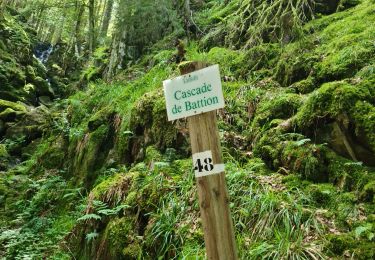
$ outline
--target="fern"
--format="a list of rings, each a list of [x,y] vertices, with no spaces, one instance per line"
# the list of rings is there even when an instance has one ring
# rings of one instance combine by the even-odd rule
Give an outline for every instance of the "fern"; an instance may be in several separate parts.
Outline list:
[[[302,146],[307,143],[312,141],[310,140],[312,139],[307,138],[306,139],[302,139],[295,142],[295,145],[298,147]]]
[[[96,239],[99,235],[99,232],[98,234],[95,230],[94,232],[88,233],[86,236],[86,240],[89,242]]]
[[[90,213],[92,214],[87,214],[77,219],[77,221],[81,221],[94,220],[101,220],[101,216],[100,216],[96,214]]]

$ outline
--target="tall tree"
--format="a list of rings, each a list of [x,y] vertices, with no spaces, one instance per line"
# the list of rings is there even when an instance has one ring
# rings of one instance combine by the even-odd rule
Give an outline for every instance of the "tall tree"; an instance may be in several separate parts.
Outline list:
[[[88,37],[89,45],[89,52],[91,56],[95,47],[95,25],[95,0],[89,0],[89,7],[88,5],[89,11],[89,33]]]
[[[117,70],[127,66],[127,64],[139,58],[147,49],[151,45],[173,31],[182,29],[178,21],[176,11],[171,0],[162,0],[158,1],[150,0],[120,0],[119,2],[115,24],[113,42],[112,40],[110,62],[107,68],[106,78],[109,79]]]
[[[75,16],[74,20],[75,20],[73,32],[74,38],[73,44],[75,45],[75,54],[76,56],[80,56],[81,54],[81,31],[82,19],[85,9],[83,4],[80,0],[76,0],[75,5]]]
[[[107,36],[109,26],[112,15],[113,10],[114,0],[108,0],[106,4],[105,10],[103,14],[103,18],[101,28],[100,36],[104,38],[105,37]]]

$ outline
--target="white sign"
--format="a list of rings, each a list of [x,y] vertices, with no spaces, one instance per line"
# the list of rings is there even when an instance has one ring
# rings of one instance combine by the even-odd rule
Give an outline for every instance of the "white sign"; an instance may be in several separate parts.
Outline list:
[[[222,90],[221,80],[218,65],[215,65],[172,79],[165,80],[163,83],[166,100],[167,113],[169,121],[211,111],[225,107],[224,106],[224,100]]]
[[[193,154],[193,164],[196,178],[197,177],[201,177],[216,174],[220,174],[218,173],[224,172],[224,164],[213,164],[212,153],[210,150],[209,151],[205,151],[200,153],[197,153]]]

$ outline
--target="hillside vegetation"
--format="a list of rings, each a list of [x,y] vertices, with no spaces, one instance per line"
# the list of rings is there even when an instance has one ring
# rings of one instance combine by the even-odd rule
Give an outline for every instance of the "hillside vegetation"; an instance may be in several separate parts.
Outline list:
[[[189,61],[202,61],[220,66],[226,107],[217,112],[219,128],[238,252],[241,259],[374,259],[375,219],[375,0],[312,1],[308,0],[247,1],[192,1],[191,27],[187,28],[182,16],[169,1],[146,1],[142,8],[134,1],[129,1],[130,10],[125,10],[124,0],[117,0],[114,5],[118,10],[116,22],[109,22],[114,31],[92,43],[90,27],[87,39],[83,38],[84,27],[74,39],[64,30],[50,39],[29,21],[38,23],[27,0],[24,5],[5,1],[0,11],[0,258],[9,259],[206,259],[186,118],[168,123],[162,81],[180,75],[179,66]],[[183,39],[186,51],[183,63],[176,63],[175,38]],[[45,49],[51,47],[51,55],[45,60],[36,59],[36,51]],[[51,8],[44,21],[46,28],[53,13]],[[142,29],[133,26],[142,21]],[[120,38],[125,30],[129,37]]]

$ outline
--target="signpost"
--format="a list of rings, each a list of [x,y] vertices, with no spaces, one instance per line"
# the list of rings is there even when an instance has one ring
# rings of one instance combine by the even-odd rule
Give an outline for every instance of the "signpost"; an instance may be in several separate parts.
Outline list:
[[[199,202],[204,234],[207,255],[208,259],[221,259],[226,260],[237,259],[237,252],[229,206],[229,198],[225,179],[224,166],[222,160],[220,143],[215,110],[224,107],[224,102],[221,85],[219,69],[217,65],[206,68],[206,64],[199,62],[190,62],[180,65],[180,69],[183,76],[164,81],[164,89],[166,100],[168,118],[170,121],[185,117],[187,117],[193,156],[193,162],[197,184]]]

